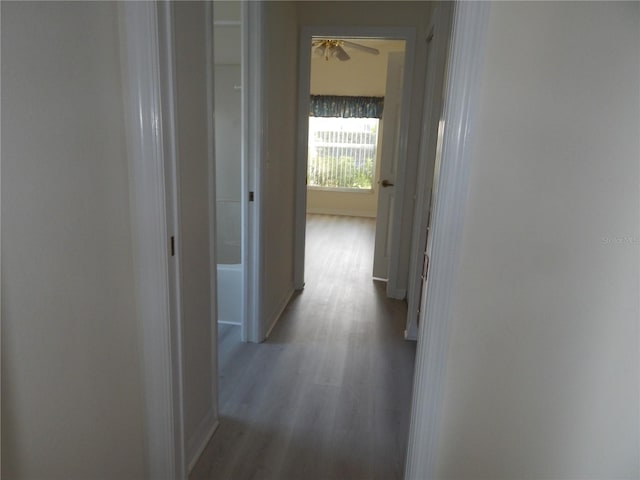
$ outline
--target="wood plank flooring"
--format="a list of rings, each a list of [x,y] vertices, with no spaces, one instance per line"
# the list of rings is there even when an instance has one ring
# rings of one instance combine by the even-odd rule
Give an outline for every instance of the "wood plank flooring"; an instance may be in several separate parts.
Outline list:
[[[371,280],[374,231],[374,220],[351,217],[309,215],[307,221],[306,285],[303,292],[295,295],[267,341],[259,345],[239,343],[239,327],[220,325],[220,426],[191,474],[190,479],[234,479],[315,480],[402,479],[408,430],[415,343],[403,340],[406,303],[385,298],[385,284]]]

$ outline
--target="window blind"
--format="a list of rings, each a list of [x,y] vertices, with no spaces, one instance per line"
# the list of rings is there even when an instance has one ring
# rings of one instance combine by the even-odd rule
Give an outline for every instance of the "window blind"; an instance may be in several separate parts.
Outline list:
[[[311,95],[310,108],[309,116],[315,117],[363,118],[381,118],[383,109],[384,97],[346,96],[316,95]]]

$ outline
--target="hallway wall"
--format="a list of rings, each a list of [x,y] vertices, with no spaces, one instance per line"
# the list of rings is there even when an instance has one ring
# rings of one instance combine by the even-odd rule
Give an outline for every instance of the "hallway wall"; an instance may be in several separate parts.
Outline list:
[[[146,478],[140,357],[134,301],[127,159],[125,151],[124,125],[116,3],[56,3],[1,2],[2,113],[2,473],[2,479],[137,479]]]
[[[491,5],[484,71],[480,91],[470,185],[449,349],[439,462],[434,479],[639,479],[640,423],[639,264],[640,240],[639,169],[640,147],[640,5],[636,3],[499,3]]]
[[[265,82],[264,86],[265,100],[265,125],[263,137],[266,156],[263,171],[262,195],[264,222],[263,242],[264,262],[261,282],[263,286],[261,311],[262,335],[266,334],[293,292],[294,212],[294,177],[296,169],[297,113],[298,38],[295,2],[265,2],[264,7],[265,33]]]

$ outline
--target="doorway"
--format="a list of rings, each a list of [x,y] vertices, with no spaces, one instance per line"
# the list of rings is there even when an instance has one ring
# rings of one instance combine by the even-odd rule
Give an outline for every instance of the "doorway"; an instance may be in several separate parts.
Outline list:
[[[243,270],[242,237],[242,136],[240,127],[242,122],[242,58],[241,51],[242,37],[240,4],[231,2],[215,2],[214,7],[214,81],[215,103],[216,197],[216,260],[218,311],[218,324],[225,332],[234,331],[239,340],[245,337],[242,312],[243,299],[242,294]]]
[[[243,342],[260,342],[263,338],[260,332],[258,315],[260,266],[259,253],[261,216],[259,212],[260,184],[260,165],[258,161],[260,148],[262,59],[258,53],[262,40],[262,25],[263,5],[258,2],[221,1],[213,2],[214,20],[213,31],[216,140],[216,252],[218,259],[213,267],[218,275],[218,319],[225,330],[233,329],[233,338],[238,337]]]
[[[345,27],[339,28],[308,27],[302,29],[300,59],[298,164],[296,182],[296,218],[295,287],[300,290],[304,287],[305,231],[307,214],[351,215],[376,219],[375,252],[371,277],[387,282],[386,293],[390,298],[404,298],[404,293],[397,293],[397,272],[399,252],[398,224],[405,199],[395,191],[403,191],[411,84],[413,69],[414,31],[409,28],[390,29]],[[334,127],[326,126],[327,118],[334,118]],[[349,121],[358,125],[348,126]]]

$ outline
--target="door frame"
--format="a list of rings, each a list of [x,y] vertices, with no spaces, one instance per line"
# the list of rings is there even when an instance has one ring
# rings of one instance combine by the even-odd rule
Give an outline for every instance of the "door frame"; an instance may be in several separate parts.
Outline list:
[[[144,418],[143,423],[148,474],[149,478],[166,478],[185,479],[217,425],[217,419],[201,445],[187,453],[184,420],[182,321],[181,308],[182,288],[180,247],[179,168],[175,117],[176,95],[174,50],[173,11],[171,2],[123,2],[118,6],[125,119],[129,165],[130,208],[133,252],[133,269],[139,337]],[[207,202],[211,221],[209,249],[212,263],[210,270],[211,322],[216,326],[215,211],[215,159],[213,131],[213,10],[211,2],[205,2],[205,19],[207,87],[208,137],[208,181],[210,192]],[[212,379],[211,406],[217,417],[217,375]],[[217,372],[217,342],[214,328],[212,332],[212,368]]]
[[[124,95],[128,145],[134,281],[139,326],[145,413],[144,428],[149,476],[153,478],[186,478],[186,463],[182,382],[183,370],[181,344],[182,322],[180,312],[180,249],[172,262],[170,253],[171,237],[175,237],[179,222],[179,210],[174,200],[177,193],[175,139],[176,135],[173,114],[175,99],[173,67],[166,64],[173,59],[172,14],[168,4],[123,2],[119,6]]]
[[[405,336],[406,340],[417,340],[418,324],[417,320],[421,302],[423,259],[427,237],[430,210],[433,196],[437,190],[437,181],[435,159],[438,140],[439,125],[443,120],[443,95],[448,47],[451,34],[451,28],[453,5],[448,3],[440,3],[435,8],[427,32],[427,58],[422,128],[422,132],[418,156],[418,165],[415,196],[415,204],[408,278],[407,317]]]
[[[427,284],[422,296],[423,307],[420,316],[421,325],[418,336],[409,436],[404,478],[408,480],[425,480],[435,478],[439,441],[439,430],[444,397],[446,366],[448,355],[448,336],[453,313],[453,294],[456,284],[456,275],[459,263],[471,164],[472,150],[478,95],[483,72],[486,36],[490,7],[489,2],[465,2],[457,1],[454,5],[453,25],[448,55],[447,73],[445,78],[444,123],[440,153],[441,157],[438,188],[432,210],[431,235],[432,249]]]
[[[400,257],[399,244],[403,209],[410,199],[405,199],[406,171],[408,142],[415,57],[416,28],[412,27],[329,26],[328,26],[303,26],[299,38],[298,116],[297,158],[295,180],[294,288],[301,291],[304,287],[306,228],[308,141],[308,116],[310,100],[310,82],[311,48],[312,37],[319,36],[349,38],[381,38],[399,40],[405,40],[405,64],[398,145],[399,149],[396,184],[396,191],[403,194],[396,194],[391,229],[389,266],[387,288],[387,295],[392,298],[404,298],[406,292],[398,288],[398,273]]]
[[[391,247],[388,243],[393,225],[392,221],[395,216],[394,208],[397,197],[404,193],[396,188],[398,177],[399,140],[401,131],[401,121],[406,54],[404,50],[400,52],[388,52],[385,71],[386,77],[386,82],[384,94],[384,106],[380,120],[377,158],[379,162],[375,169],[377,178],[376,195],[375,226],[372,278],[377,281],[382,281],[386,283],[385,287],[388,287]],[[392,183],[389,187],[384,187],[384,181]]]
[[[241,169],[242,184],[241,189],[242,229],[242,298],[241,315],[242,321],[241,340],[258,343],[264,339],[261,326],[261,286],[263,249],[262,240],[263,236],[262,177],[264,143],[263,128],[264,122],[264,97],[263,93],[264,63],[263,32],[264,2],[242,2],[241,11],[242,18],[241,25],[242,47],[241,70],[242,81],[241,100],[241,128],[242,132],[241,149],[242,164]],[[249,200],[253,192],[253,201]]]

